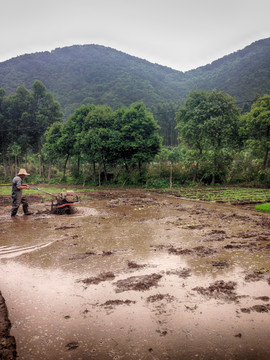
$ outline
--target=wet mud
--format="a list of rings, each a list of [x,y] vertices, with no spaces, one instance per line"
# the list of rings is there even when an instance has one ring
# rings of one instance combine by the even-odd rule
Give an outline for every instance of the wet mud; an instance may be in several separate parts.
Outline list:
[[[21,214],[15,219],[11,219],[9,205],[3,205],[0,210],[0,288],[6,300],[12,326],[10,335],[15,337],[18,355],[21,360],[53,359],[96,359],[100,360],[115,359],[174,359],[268,359],[270,355],[269,333],[270,329],[270,215],[247,208],[188,200],[144,190],[117,190],[92,191],[78,203],[73,214],[54,215],[48,211],[48,204],[39,202],[36,197],[28,200],[34,215],[26,217]]]
[[[16,359],[17,355],[16,348],[16,342],[14,337],[10,335],[11,324],[8,316],[8,312],[5,300],[0,291],[0,359],[7,360],[11,360]]]

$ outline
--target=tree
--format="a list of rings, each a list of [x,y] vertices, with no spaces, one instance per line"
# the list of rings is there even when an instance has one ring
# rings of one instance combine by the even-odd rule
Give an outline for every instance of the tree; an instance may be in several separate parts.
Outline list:
[[[44,138],[45,136],[45,141],[43,147],[43,148],[47,155],[52,161],[58,159],[63,153],[62,147],[60,146],[62,135],[63,122],[56,122],[50,126],[45,133]]]
[[[46,153],[50,161],[52,161],[61,158],[65,158],[63,173],[63,179],[65,177],[67,162],[73,150],[73,139],[70,138],[71,132],[66,130],[66,123],[60,122],[54,122],[50,127],[45,133],[45,142],[43,146],[43,152]]]
[[[83,131],[78,135],[78,139],[80,147],[83,152],[93,164],[97,163],[103,166],[105,181],[107,177],[107,166],[119,164],[124,164],[127,170],[132,165],[136,164],[141,170],[141,165],[152,160],[159,150],[161,145],[161,139],[158,133],[159,128],[153,118],[152,114],[147,112],[144,104],[140,103],[135,103],[129,108],[121,108],[114,112],[107,106],[92,106],[85,120],[83,127]]]
[[[6,153],[8,145],[8,122],[3,110],[3,103],[6,95],[4,89],[0,89],[0,125],[1,123],[0,130],[0,149],[2,157],[3,164],[4,176],[7,176],[6,163]]]
[[[120,141],[121,145],[120,150],[120,155],[127,169],[132,164],[136,163],[140,170],[142,163],[148,163],[153,160],[155,156],[159,151],[161,147],[161,138],[158,133],[159,127],[155,121],[152,114],[146,110],[144,103],[134,103],[128,109],[122,108],[115,113],[115,124],[116,128],[120,133]]]
[[[24,153],[25,159],[25,166],[27,169],[27,159],[29,148],[33,151],[38,151],[40,160],[41,140],[46,129],[53,123],[61,119],[62,117],[59,104],[53,100],[53,98],[51,94],[47,92],[45,86],[39,81],[35,81],[33,85],[33,91],[29,91],[22,84],[18,87],[15,93],[5,97],[4,91],[0,88],[0,116],[2,128],[1,131],[1,150],[3,155],[3,159],[6,157],[8,146],[17,143],[21,149],[20,158]],[[4,168],[5,168],[5,160],[3,160]],[[41,163],[40,165],[40,173],[41,171]]]
[[[83,150],[80,141],[82,133],[88,129],[87,119],[88,113],[96,107],[89,104],[88,105],[84,105],[77,109],[75,111],[72,115],[70,115],[68,119],[65,123],[64,130],[69,139],[70,151],[72,148],[72,155],[77,156],[77,175],[79,178],[80,172],[80,168],[81,158],[83,155]],[[69,132],[69,137],[68,135]]]
[[[176,115],[177,128],[179,132],[179,141],[187,145],[194,150],[194,159],[195,165],[194,169],[193,182],[195,182],[197,177],[200,160],[202,156],[204,148],[205,142],[204,134],[202,130],[205,122],[207,118],[207,110],[208,106],[207,101],[207,92],[200,90],[195,90],[189,94],[185,103],[183,107],[179,109]]]
[[[163,145],[166,146],[177,146],[178,142],[177,138],[178,136],[176,128],[177,123],[176,122],[175,117],[177,109],[178,106],[175,103],[172,102],[168,103],[160,103],[156,105],[153,109],[153,112],[155,119],[160,127],[160,129],[159,134],[162,136],[163,140]]]
[[[94,165],[94,172],[96,163],[103,165],[105,180],[107,180],[107,166],[115,163],[118,158],[118,151],[120,144],[119,142],[120,136],[114,126],[113,112],[111,108],[105,105],[101,105],[97,106],[91,105],[87,116],[84,122],[82,132],[78,136],[78,142],[83,152]]]
[[[14,171],[16,175],[18,171],[18,158],[21,153],[21,146],[17,143],[15,142],[8,146],[8,153],[9,151],[12,157],[13,155],[14,159]]]
[[[263,170],[268,167],[269,161],[270,137],[270,94],[267,94],[257,100],[252,106],[250,112],[242,116],[241,121],[241,134],[247,139],[247,144],[255,150],[259,156],[262,156],[262,166]]]
[[[38,80],[36,80],[33,85],[32,99],[31,106],[31,111],[33,131],[31,133],[33,144],[36,148],[39,154],[41,154],[41,136],[45,133],[46,129],[50,127],[50,125],[62,119],[62,113],[58,102],[54,101],[53,97],[46,89],[42,82]],[[41,176],[41,161],[39,164],[39,172]],[[41,155],[39,158],[41,159]]]
[[[213,152],[213,160],[212,183],[213,185],[217,174],[218,176],[221,169],[225,164],[226,152],[223,155],[223,149],[233,148],[237,146],[239,142],[238,125],[239,127],[239,116],[240,112],[235,105],[235,100],[229,95],[223,92],[219,92],[215,91],[210,92],[208,98],[209,104],[208,117],[204,124],[203,129],[205,136],[205,143]]]
[[[212,184],[214,184],[216,177],[220,172],[220,167],[222,164],[222,149],[231,147],[237,144],[239,139],[238,134],[238,129],[239,111],[236,106],[233,98],[224,92],[196,90],[189,95],[183,108],[178,111],[176,118],[178,124],[177,127],[179,131],[179,139],[197,151],[197,156],[193,181],[197,180],[196,179],[199,165],[199,161],[202,157],[204,151],[209,153],[209,149],[212,154]]]
[[[27,151],[31,143],[30,138],[30,132],[32,128],[30,120],[30,115],[31,93],[22,85],[17,88],[15,93],[7,97],[2,98],[1,110],[3,119],[3,123],[5,135],[2,145],[3,156],[7,157],[7,151],[8,147],[14,143],[19,144],[21,150],[19,155],[25,154],[26,164],[27,162]],[[4,164],[5,167],[5,161]]]

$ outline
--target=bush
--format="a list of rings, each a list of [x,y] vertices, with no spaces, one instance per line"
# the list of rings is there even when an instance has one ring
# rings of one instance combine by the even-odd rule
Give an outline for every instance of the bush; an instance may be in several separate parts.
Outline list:
[[[166,183],[170,186],[170,178],[171,166],[169,162],[162,162],[158,163],[153,163],[147,166],[147,183],[152,184],[156,182],[158,184],[162,179]],[[172,166],[172,181],[173,185],[178,184],[182,185],[188,182],[192,181],[192,173],[191,169],[182,164],[178,164],[174,163]]]
[[[227,177],[227,184],[252,183],[258,179],[258,174],[261,168],[261,163],[252,156],[250,151],[242,151],[242,152],[234,154],[232,163],[229,169]]]
[[[270,187],[270,169],[268,168],[269,169],[261,170],[258,172],[258,179],[260,183],[267,187]]]
[[[170,186],[170,182],[168,180],[164,179],[152,179],[151,181],[147,182],[147,188],[169,188]]]

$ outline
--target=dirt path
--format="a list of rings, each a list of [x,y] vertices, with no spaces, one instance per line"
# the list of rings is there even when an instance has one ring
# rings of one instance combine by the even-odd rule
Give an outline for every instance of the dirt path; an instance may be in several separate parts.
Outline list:
[[[159,360],[180,359],[256,359],[265,360],[270,357],[269,335],[270,331],[270,216],[250,209],[219,204],[185,200],[144,190],[118,190],[95,191],[81,200],[74,215],[52,216],[47,212],[48,204],[32,201],[33,216],[10,219],[8,205],[0,208],[0,286],[7,303],[12,324],[12,334],[16,338],[18,354],[21,360],[99,359]]]

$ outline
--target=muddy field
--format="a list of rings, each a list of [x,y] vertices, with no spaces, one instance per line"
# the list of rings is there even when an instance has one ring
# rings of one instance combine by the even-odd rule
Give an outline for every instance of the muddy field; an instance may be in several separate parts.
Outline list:
[[[71,215],[53,215],[49,213],[50,204],[40,202],[38,196],[29,200],[33,216],[23,216],[21,208],[17,218],[11,220],[9,204],[0,207],[0,289],[6,301],[12,326],[10,335],[15,336],[19,360],[96,359],[100,360],[115,359],[139,360],[154,359],[246,359],[256,359],[265,360],[270,358],[270,216],[247,207],[241,207],[187,200],[168,195],[163,195],[145,190],[106,190],[91,193],[77,204],[75,213]]]

